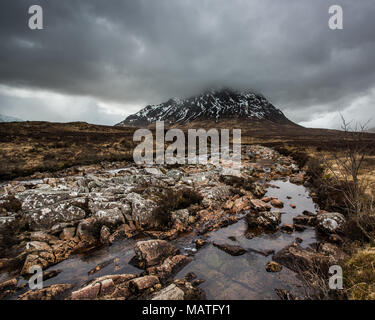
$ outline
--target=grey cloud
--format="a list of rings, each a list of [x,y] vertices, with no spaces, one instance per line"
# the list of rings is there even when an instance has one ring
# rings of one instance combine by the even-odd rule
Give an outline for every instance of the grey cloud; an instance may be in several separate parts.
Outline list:
[[[375,53],[375,7],[372,0],[337,0],[333,3],[342,5],[344,12],[344,30],[333,31],[328,29],[328,8],[330,4],[325,0],[290,0],[286,1],[268,0],[231,1],[219,0],[186,0],[182,1],[156,0],[119,1],[84,0],[80,1],[2,0],[0,4],[0,84],[15,87],[37,88],[61,93],[68,96],[87,96],[97,100],[123,104],[125,113],[135,112],[127,105],[137,105],[141,107],[149,103],[158,103],[174,96],[188,96],[212,85],[223,85],[238,88],[252,88],[264,94],[277,106],[284,110],[291,119],[298,122],[312,120],[320,114],[353,108],[352,104],[369,93],[375,86],[375,67],[373,60]],[[32,4],[41,4],[44,10],[45,31],[30,31],[27,26],[27,9]],[[46,101],[46,106],[53,119],[54,109]],[[358,106],[358,112],[363,112],[363,106]],[[4,106],[5,101],[0,97],[0,103]],[[369,105],[375,101],[367,98]]]

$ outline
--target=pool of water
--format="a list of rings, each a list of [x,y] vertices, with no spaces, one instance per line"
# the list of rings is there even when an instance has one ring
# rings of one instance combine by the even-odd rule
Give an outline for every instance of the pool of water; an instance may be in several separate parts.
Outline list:
[[[206,291],[207,299],[278,299],[274,289],[285,289],[297,294],[303,294],[302,284],[295,273],[285,268],[279,273],[268,273],[265,269],[265,265],[272,260],[272,255],[266,257],[250,250],[242,256],[232,256],[215,247],[210,243],[194,256],[194,261],[182,270],[176,277],[182,277],[188,272],[193,272],[201,279],[206,280],[200,287]],[[237,223],[211,233],[208,239],[211,242],[235,244],[247,249],[254,249],[259,251],[270,250],[278,251],[298,238],[303,239],[302,246],[306,247],[316,241],[316,234],[314,228],[308,228],[303,232],[284,233],[280,231],[272,234],[266,234],[250,239],[245,238],[247,227],[245,220],[241,220]],[[282,218],[282,223],[292,223],[294,217],[300,214],[305,210],[315,212],[319,210],[310,197],[308,191],[305,187],[296,185],[289,182],[275,181],[270,183],[278,188],[272,187],[268,189],[266,196],[275,197],[284,202]],[[296,204],[296,209],[291,209],[290,204]],[[232,241],[227,237],[235,237],[237,241]]]

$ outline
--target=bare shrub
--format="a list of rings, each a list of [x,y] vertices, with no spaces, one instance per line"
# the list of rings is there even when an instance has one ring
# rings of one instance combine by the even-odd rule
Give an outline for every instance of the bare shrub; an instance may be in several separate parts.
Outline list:
[[[165,188],[161,194],[160,194],[157,207],[154,209],[153,214],[154,218],[162,229],[167,229],[171,227],[172,221],[171,212],[176,210],[188,208],[190,206],[194,204],[199,204],[204,199],[199,193],[194,190],[189,188],[185,188],[174,190],[170,188]]]

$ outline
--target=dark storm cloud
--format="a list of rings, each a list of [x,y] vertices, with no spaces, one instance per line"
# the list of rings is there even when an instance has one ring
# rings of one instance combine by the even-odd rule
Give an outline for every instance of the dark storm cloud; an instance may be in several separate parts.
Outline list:
[[[360,120],[368,116],[369,104],[374,103],[375,67],[373,61],[375,53],[375,7],[372,0],[336,0],[331,2],[324,0],[259,0],[237,1],[215,0],[150,0],[124,1],[80,0],[48,1],[2,0],[0,4],[0,85],[56,92],[67,96],[88,97],[77,102],[90,120],[90,110],[99,117],[103,108],[86,108],[90,103],[95,106],[95,99],[104,103],[122,105],[124,113],[131,113],[148,103],[157,103],[174,96],[188,96],[210,86],[223,85],[239,88],[252,88],[263,93],[293,120],[308,123],[333,112],[355,109],[356,104],[361,106],[355,114]],[[27,26],[27,10],[31,4],[40,4],[44,10],[45,30],[32,32]],[[328,7],[333,4],[342,5],[344,12],[344,30],[331,31],[328,27]],[[44,100],[42,109],[34,102],[27,107],[44,118],[54,119],[55,107]],[[0,95],[0,114],[9,109],[9,97]]]

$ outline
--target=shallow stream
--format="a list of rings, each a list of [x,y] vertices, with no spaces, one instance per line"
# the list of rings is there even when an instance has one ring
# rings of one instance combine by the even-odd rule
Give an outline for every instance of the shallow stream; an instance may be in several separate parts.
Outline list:
[[[207,299],[278,299],[274,289],[276,288],[289,290],[297,294],[302,292],[301,283],[294,273],[286,268],[278,273],[268,273],[265,269],[265,265],[272,259],[272,255],[266,256],[250,250],[262,251],[267,250],[278,251],[298,238],[303,239],[301,246],[306,247],[316,241],[315,229],[309,227],[303,232],[284,233],[280,231],[272,234],[266,234],[250,239],[246,238],[246,223],[243,219],[236,223],[208,234],[208,243],[192,255],[193,261],[177,274],[176,278],[184,277],[188,272],[193,272],[201,279],[206,281],[200,286],[206,293]],[[81,255],[76,255],[46,270],[63,270],[55,277],[45,281],[44,286],[60,283],[70,283],[74,285],[73,291],[93,279],[110,274],[133,273],[141,274],[141,271],[128,263],[134,255],[133,248],[137,240],[126,239],[109,246]],[[282,210],[282,223],[293,224],[293,217],[300,214],[305,210],[315,213],[318,209],[312,200],[307,189],[303,186],[296,185],[286,181],[271,181],[272,186],[267,189],[266,196],[277,198],[285,203]],[[193,233],[183,236],[172,242],[185,254],[190,254],[196,250],[193,242],[197,237]],[[239,245],[250,251],[241,256],[232,256],[213,246],[212,242]],[[100,270],[93,273],[89,271],[101,264]],[[25,290],[21,290],[14,297],[10,297],[14,299]],[[19,285],[28,281],[21,278]],[[292,208],[289,204],[295,204],[296,208]],[[235,241],[229,239],[234,237]],[[0,278],[4,278],[4,273]]]

